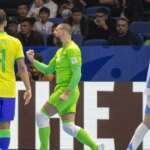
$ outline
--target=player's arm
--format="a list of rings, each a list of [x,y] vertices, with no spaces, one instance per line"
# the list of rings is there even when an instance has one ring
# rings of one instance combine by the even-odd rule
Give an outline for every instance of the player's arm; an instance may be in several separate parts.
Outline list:
[[[55,58],[52,58],[48,65],[45,64],[38,61],[39,60],[34,60],[33,63],[34,67],[41,72],[46,75],[54,72],[55,70]]]
[[[68,85],[68,88],[67,88],[70,92],[75,89],[78,85],[81,77],[81,55],[80,51],[75,49],[76,50],[72,49],[74,50],[69,50],[68,53],[68,57],[70,64],[70,66],[72,73],[71,79]]]
[[[20,77],[24,83],[24,84],[26,88],[26,90],[24,94],[25,106],[27,103],[28,105],[30,101],[32,96],[31,88],[29,78],[28,73],[24,60],[24,56],[23,49],[22,45],[20,41],[16,39],[16,46],[15,44],[16,48],[16,54],[15,58],[18,68],[18,73]]]
[[[81,55],[79,51],[75,51],[74,53],[74,51],[70,51],[68,54],[68,58],[70,62],[71,72],[72,70],[72,75],[70,81],[66,90],[60,97],[62,100],[67,100],[70,94],[78,85],[81,78]]]
[[[34,54],[35,55],[33,50],[28,50],[30,51],[26,51],[28,52],[26,53],[28,58],[31,63],[33,63],[34,67],[39,71],[46,75],[51,73],[55,72],[55,57],[52,58],[48,65],[45,64],[40,62],[34,58]]]
[[[24,61],[24,58],[20,58],[22,59],[17,59],[16,61],[18,68],[18,73],[21,79],[24,83],[26,90],[24,94],[25,104],[25,105],[29,103],[32,95],[31,90],[31,89],[28,73],[27,68]]]
[[[76,66],[71,66],[72,76],[67,89],[70,91],[74,90],[78,85],[81,77],[81,65],[74,65]]]

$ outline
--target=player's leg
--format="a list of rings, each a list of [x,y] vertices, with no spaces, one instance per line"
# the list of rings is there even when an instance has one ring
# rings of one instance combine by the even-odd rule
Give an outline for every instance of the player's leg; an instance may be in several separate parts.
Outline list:
[[[138,148],[142,141],[144,137],[148,131],[150,127],[150,96],[147,96],[147,102],[145,110],[145,114],[144,121],[139,125],[135,131],[135,132],[132,138],[128,147],[128,150],[136,150]]]
[[[0,149],[4,150],[8,150],[9,145],[10,141],[10,123],[8,122],[0,122]]]
[[[50,129],[49,118],[55,114],[57,113],[57,111],[55,107],[47,102],[46,103],[43,107],[41,111],[37,113],[36,117],[37,119],[37,124],[39,128],[39,136],[41,145],[40,146],[40,150],[48,150],[49,141],[50,135]]]
[[[92,149],[90,150],[98,150],[98,145],[96,143],[88,133],[87,131],[86,131],[82,128],[76,125],[75,124],[75,113],[67,113],[69,114],[62,115],[61,118],[63,123],[63,127],[64,131],[70,135],[75,138],[83,144],[88,145],[86,146],[90,146],[88,147]]]
[[[10,141],[10,124],[11,120],[15,119],[14,118],[15,108],[15,100],[13,99],[10,100],[6,99],[2,99],[1,97],[0,102],[0,149],[3,150],[8,150],[9,145]]]

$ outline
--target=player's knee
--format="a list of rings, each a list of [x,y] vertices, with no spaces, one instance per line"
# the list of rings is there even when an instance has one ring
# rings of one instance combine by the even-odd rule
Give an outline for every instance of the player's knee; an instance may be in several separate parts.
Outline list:
[[[41,128],[48,127],[49,125],[49,118],[45,113],[41,112],[40,112],[36,114],[36,118],[38,127]]]
[[[74,137],[76,137],[77,134],[80,129],[81,128],[77,126],[73,123],[64,123],[63,126],[64,131],[70,135]]]

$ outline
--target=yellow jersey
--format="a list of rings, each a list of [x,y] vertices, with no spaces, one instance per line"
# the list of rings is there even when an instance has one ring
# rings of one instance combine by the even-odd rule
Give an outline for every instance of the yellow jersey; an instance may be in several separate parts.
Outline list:
[[[5,32],[0,32],[0,97],[8,98],[12,98],[16,96],[16,83],[15,72],[14,65],[16,60],[22,58],[24,58],[23,50],[21,42],[16,38],[13,37],[9,35]]]

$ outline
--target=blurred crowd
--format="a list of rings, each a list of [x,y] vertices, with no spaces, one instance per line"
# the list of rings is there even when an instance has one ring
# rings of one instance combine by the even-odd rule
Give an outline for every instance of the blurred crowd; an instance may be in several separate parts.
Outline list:
[[[144,44],[143,43],[150,38],[150,36],[143,37],[143,36],[133,32],[129,28],[130,24],[135,21],[150,21],[150,0],[88,0],[35,0],[28,2],[29,1],[20,0],[17,4],[17,9],[14,10],[15,12],[10,11],[10,7],[9,10],[8,25],[6,29],[9,34],[16,37],[20,39],[24,47],[25,46],[52,46],[56,44],[55,39],[53,35],[53,31],[58,24],[64,22],[70,24],[72,27],[72,36],[75,41],[79,44],[83,44],[85,40],[96,39],[100,39],[107,40],[108,44],[119,45]],[[7,12],[8,7],[5,11]]]
[[[16,1],[15,6],[11,6],[10,1],[6,0],[4,5],[0,3],[0,7],[4,7],[8,17],[8,22],[6,30],[9,34],[15,37],[19,38],[23,46],[53,46],[58,44],[53,34],[55,27],[60,23],[64,22],[70,24],[72,28],[72,37],[79,45],[83,45],[89,40],[100,39],[106,42],[110,45],[150,45],[150,32],[143,35],[138,33],[134,32],[130,26],[133,22],[139,21],[146,22],[150,22],[150,0],[34,0],[30,1],[26,0],[22,0]],[[32,64],[29,64],[30,75],[33,80],[50,80],[55,77],[52,76],[43,77],[38,71],[33,68]],[[40,60],[42,59],[38,56],[37,56]]]

